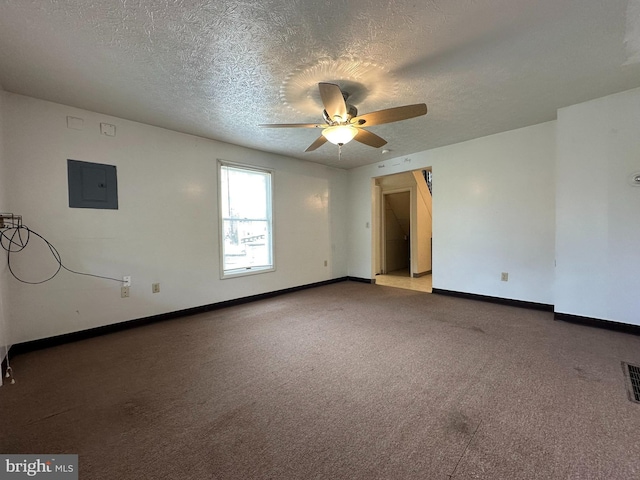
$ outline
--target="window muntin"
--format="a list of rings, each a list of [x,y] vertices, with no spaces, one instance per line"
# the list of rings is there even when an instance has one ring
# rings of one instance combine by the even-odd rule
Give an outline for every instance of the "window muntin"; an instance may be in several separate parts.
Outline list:
[[[220,162],[219,174],[220,182],[221,253],[222,278],[274,270],[273,252],[272,205],[272,171]]]

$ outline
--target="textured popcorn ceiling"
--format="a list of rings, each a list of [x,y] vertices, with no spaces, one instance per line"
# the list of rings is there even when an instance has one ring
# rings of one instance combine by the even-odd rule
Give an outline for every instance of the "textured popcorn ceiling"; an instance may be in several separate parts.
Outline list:
[[[0,84],[4,90],[206,137],[330,165],[348,168],[554,119],[557,108],[640,86],[638,22],[638,0],[371,0],[235,0],[0,0]],[[427,102],[428,116],[370,128],[388,141],[389,153],[352,142],[343,148],[342,160],[338,162],[337,147],[327,143],[315,152],[303,153],[320,132],[315,129],[260,129],[257,123],[320,122],[322,109],[316,84],[320,81],[336,82],[351,93],[351,102],[363,113],[405,104]]]

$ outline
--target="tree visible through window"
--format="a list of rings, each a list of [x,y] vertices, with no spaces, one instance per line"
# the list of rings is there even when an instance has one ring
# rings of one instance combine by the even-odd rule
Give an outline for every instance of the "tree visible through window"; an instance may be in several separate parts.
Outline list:
[[[221,161],[219,170],[220,188],[221,234],[223,277],[249,273],[273,270],[272,235],[272,172],[265,170],[223,163]]]

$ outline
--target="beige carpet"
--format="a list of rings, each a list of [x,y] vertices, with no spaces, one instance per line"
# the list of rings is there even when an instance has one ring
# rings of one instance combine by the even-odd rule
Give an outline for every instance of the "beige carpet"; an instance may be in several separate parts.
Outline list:
[[[342,282],[195,316],[169,321],[18,356],[12,362],[17,383],[0,387],[0,453],[78,453],[82,479],[640,479],[640,405],[628,400],[620,361],[640,364],[640,337],[554,321],[552,314],[354,282]]]

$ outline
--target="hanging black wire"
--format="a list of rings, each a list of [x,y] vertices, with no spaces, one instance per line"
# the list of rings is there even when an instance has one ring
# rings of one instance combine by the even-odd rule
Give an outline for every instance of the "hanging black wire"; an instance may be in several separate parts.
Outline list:
[[[44,237],[19,222],[7,226],[6,223],[4,229],[0,230],[0,243],[2,247],[7,253],[7,264],[9,271],[14,278],[19,281],[26,284],[35,285],[44,283],[52,279],[63,269],[74,274],[110,280],[123,283],[123,280],[110,277],[75,271],[65,266],[62,261],[61,256],[57,249]],[[24,251],[31,239],[32,235],[36,236],[46,244],[53,256],[58,266],[55,272],[46,279],[38,281],[27,281],[17,276],[12,267],[11,260],[12,255]]]

